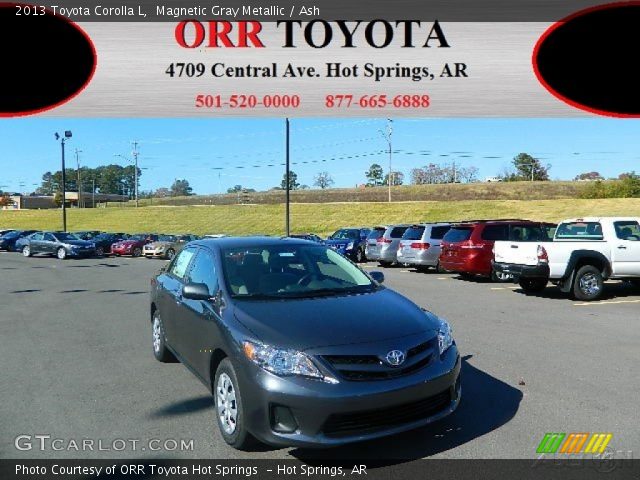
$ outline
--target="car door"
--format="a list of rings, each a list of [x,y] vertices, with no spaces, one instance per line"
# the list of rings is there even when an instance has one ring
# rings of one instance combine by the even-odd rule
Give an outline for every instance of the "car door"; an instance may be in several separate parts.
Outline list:
[[[640,276],[640,225],[638,221],[625,220],[614,222],[614,227],[616,238],[610,242],[611,248],[613,274],[616,276]]]
[[[196,252],[195,248],[188,248],[179,253],[169,265],[165,274],[158,277],[158,307],[162,318],[165,331],[165,337],[168,344],[182,357],[183,353],[179,347],[179,330],[181,323],[179,318],[182,312],[182,288],[189,268],[192,260]]]
[[[220,313],[219,282],[213,251],[203,248],[199,248],[186,277],[185,283],[199,283],[207,285],[211,300],[195,300],[183,298],[178,318],[177,337],[178,344],[187,361],[194,370],[204,378],[207,378],[209,365],[210,352],[220,345],[218,324],[221,320]]]
[[[41,243],[41,249],[42,253],[46,253],[50,254],[54,253],[56,244],[57,246],[57,241],[53,234],[49,233],[45,233],[43,240]]]
[[[36,233],[30,238],[29,243],[30,250],[32,254],[34,253],[38,253],[42,252],[42,246],[44,235],[44,233],[40,232]]]

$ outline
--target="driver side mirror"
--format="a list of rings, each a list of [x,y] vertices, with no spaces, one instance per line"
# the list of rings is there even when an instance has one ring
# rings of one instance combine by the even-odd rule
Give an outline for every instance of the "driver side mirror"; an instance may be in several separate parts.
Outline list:
[[[190,283],[183,286],[182,291],[182,296],[187,299],[198,300],[210,300],[212,297],[207,286],[202,283]]]
[[[384,273],[380,271],[371,271],[369,274],[373,280],[380,284],[384,283],[385,277],[384,278]]]

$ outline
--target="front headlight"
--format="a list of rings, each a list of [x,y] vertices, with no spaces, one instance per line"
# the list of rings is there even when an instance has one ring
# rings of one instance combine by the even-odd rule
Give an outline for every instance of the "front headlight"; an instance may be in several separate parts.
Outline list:
[[[438,337],[439,351],[441,356],[445,352],[450,348],[453,343],[452,329],[450,325],[447,321],[440,319],[440,325],[438,331]]]
[[[243,344],[243,351],[246,357],[260,367],[278,376],[297,375],[314,378],[330,383],[338,383],[334,378],[324,376],[317,368],[309,357],[303,353],[297,351],[280,349],[267,345],[246,341]]]

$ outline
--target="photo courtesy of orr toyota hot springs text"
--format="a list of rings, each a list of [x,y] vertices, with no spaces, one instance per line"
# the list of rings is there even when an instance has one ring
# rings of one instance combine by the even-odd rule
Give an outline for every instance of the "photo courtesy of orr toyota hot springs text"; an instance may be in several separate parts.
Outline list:
[[[299,478],[403,479],[434,478],[630,479],[640,476],[639,382],[635,367],[640,361],[640,98],[632,71],[640,2],[567,1],[314,1],[198,3],[188,0],[37,3],[0,3],[3,85],[0,95],[0,382],[0,478],[10,480],[96,479]]]

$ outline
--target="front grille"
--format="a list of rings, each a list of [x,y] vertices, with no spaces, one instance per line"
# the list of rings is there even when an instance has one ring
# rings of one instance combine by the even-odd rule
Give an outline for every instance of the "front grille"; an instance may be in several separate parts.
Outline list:
[[[380,409],[341,414],[332,414],[325,423],[322,430],[325,435],[331,437],[340,437],[370,433],[411,423],[433,416],[448,407],[451,401],[450,388],[440,394],[413,402]]]
[[[389,365],[376,355],[325,355],[321,357],[343,378],[352,381],[371,381],[392,379],[413,373],[427,366],[434,357],[435,348],[437,348],[434,339],[420,344],[407,350],[405,362],[401,366],[395,367]]]

